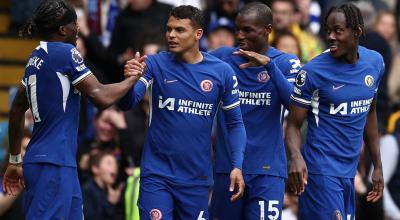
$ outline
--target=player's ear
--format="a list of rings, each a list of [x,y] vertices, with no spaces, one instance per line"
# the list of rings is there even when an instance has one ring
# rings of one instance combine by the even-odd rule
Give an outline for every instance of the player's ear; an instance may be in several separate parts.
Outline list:
[[[265,28],[266,34],[270,34],[272,31],[272,24],[269,24],[265,26]]]
[[[67,35],[66,26],[62,25],[61,25],[58,30],[58,33],[62,36],[66,36]]]
[[[195,36],[197,40],[200,40],[203,34],[203,29],[201,28],[199,28],[195,30]]]
[[[355,37],[358,38],[362,35],[363,31],[361,27],[362,26],[358,26],[358,27],[355,31]]]

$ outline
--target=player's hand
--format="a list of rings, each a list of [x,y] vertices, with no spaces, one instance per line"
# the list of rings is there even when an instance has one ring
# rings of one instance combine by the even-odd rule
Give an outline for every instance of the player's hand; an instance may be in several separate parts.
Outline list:
[[[291,161],[289,169],[289,175],[288,182],[289,188],[294,194],[299,195],[304,192],[305,186],[307,183],[308,175],[308,171],[304,160],[302,156],[298,155],[299,156],[294,157]]]
[[[9,164],[7,168],[3,177],[3,186],[4,192],[8,194],[9,195],[17,196],[21,190],[25,187],[23,178],[22,165],[19,165]]]
[[[382,196],[383,194],[384,184],[383,173],[381,168],[374,168],[372,175],[373,189],[368,193],[367,198],[366,198],[368,202],[375,202],[379,200]]]
[[[249,62],[241,64],[239,67],[242,69],[250,67],[260,66],[265,65],[269,63],[271,59],[267,56],[251,51],[247,51],[240,49],[239,50],[234,52],[233,54],[242,56],[248,59],[249,61]]]
[[[239,199],[243,196],[244,192],[245,185],[241,169],[235,168],[231,171],[230,176],[230,182],[229,191],[231,192],[235,192],[231,197],[230,201],[235,201]]]
[[[147,56],[145,55],[141,57],[139,52],[137,52],[134,58],[126,62],[125,66],[124,67],[124,76],[127,78],[132,76],[136,77],[140,77],[143,73],[146,66],[147,65],[143,62],[146,60]]]

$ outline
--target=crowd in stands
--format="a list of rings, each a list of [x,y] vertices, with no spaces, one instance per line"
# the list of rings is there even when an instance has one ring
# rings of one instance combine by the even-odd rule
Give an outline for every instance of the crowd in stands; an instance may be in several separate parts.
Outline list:
[[[153,54],[166,49],[164,34],[169,12],[172,7],[183,4],[188,4],[201,8],[206,16],[206,25],[201,43],[201,50],[208,51],[222,46],[235,46],[235,17],[241,6],[252,0],[69,0],[76,8],[80,30],[77,47],[84,58],[86,64],[102,83],[111,83],[120,81],[123,77],[123,66],[138,51],[142,54]],[[84,209],[85,219],[125,219],[134,220],[139,219],[136,205],[141,154],[149,118],[149,98],[145,98],[141,104],[126,112],[114,107],[102,111],[98,110],[83,96],[81,102],[79,137],[78,167],[84,201]],[[385,181],[384,196],[380,203],[370,204],[365,202],[366,193],[372,185],[370,180],[371,160],[363,155],[360,161],[356,184],[359,204],[356,219],[373,219],[400,220],[400,50],[399,43],[400,1],[389,0],[354,1],[363,13],[366,31],[359,44],[377,51],[384,57],[386,71],[378,92],[378,119],[381,137],[381,150]],[[297,55],[305,64],[327,48],[321,23],[327,8],[333,4],[344,2],[344,0],[262,0],[272,8],[274,23],[273,32],[270,36],[271,45],[282,51]],[[40,0],[11,0],[11,30],[16,32],[25,21]],[[0,219],[23,219],[21,208],[21,196],[11,197],[4,195],[0,186]],[[282,219],[287,220],[297,219],[297,197],[288,192],[285,196],[285,208]],[[0,162],[4,164],[7,153],[7,123],[3,121],[0,125]],[[28,111],[27,115],[24,148],[29,140],[32,123],[31,115]]]

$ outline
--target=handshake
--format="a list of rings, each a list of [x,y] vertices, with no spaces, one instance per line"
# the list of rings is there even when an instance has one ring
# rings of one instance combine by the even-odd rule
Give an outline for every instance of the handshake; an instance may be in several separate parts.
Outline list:
[[[141,57],[139,52],[136,52],[135,57],[132,59],[127,61],[124,67],[124,74],[125,78],[134,77],[138,79],[139,78],[143,75],[144,70],[146,66],[145,61],[147,57],[146,55],[142,56]]]

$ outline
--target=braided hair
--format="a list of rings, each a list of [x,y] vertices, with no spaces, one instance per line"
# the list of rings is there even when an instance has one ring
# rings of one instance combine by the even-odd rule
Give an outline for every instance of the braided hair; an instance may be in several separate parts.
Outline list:
[[[346,25],[353,30],[359,30],[360,27],[364,35],[364,23],[362,15],[360,9],[353,4],[349,3],[346,3],[339,6],[335,6],[331,7],[326,15],[324,21],[326,27],[327,25],[327,21],[330,14],[334,12],[340,12],[344,14],[346,19]]]
[[[77,19],[75,9],[63,0],[42,0],[32,16],[26,23],[19,32],[19,36],[26,38],[26,37],[31,38],[37,35],[41,36],[45,36],[57,32],[60,26],[65,25]]]

